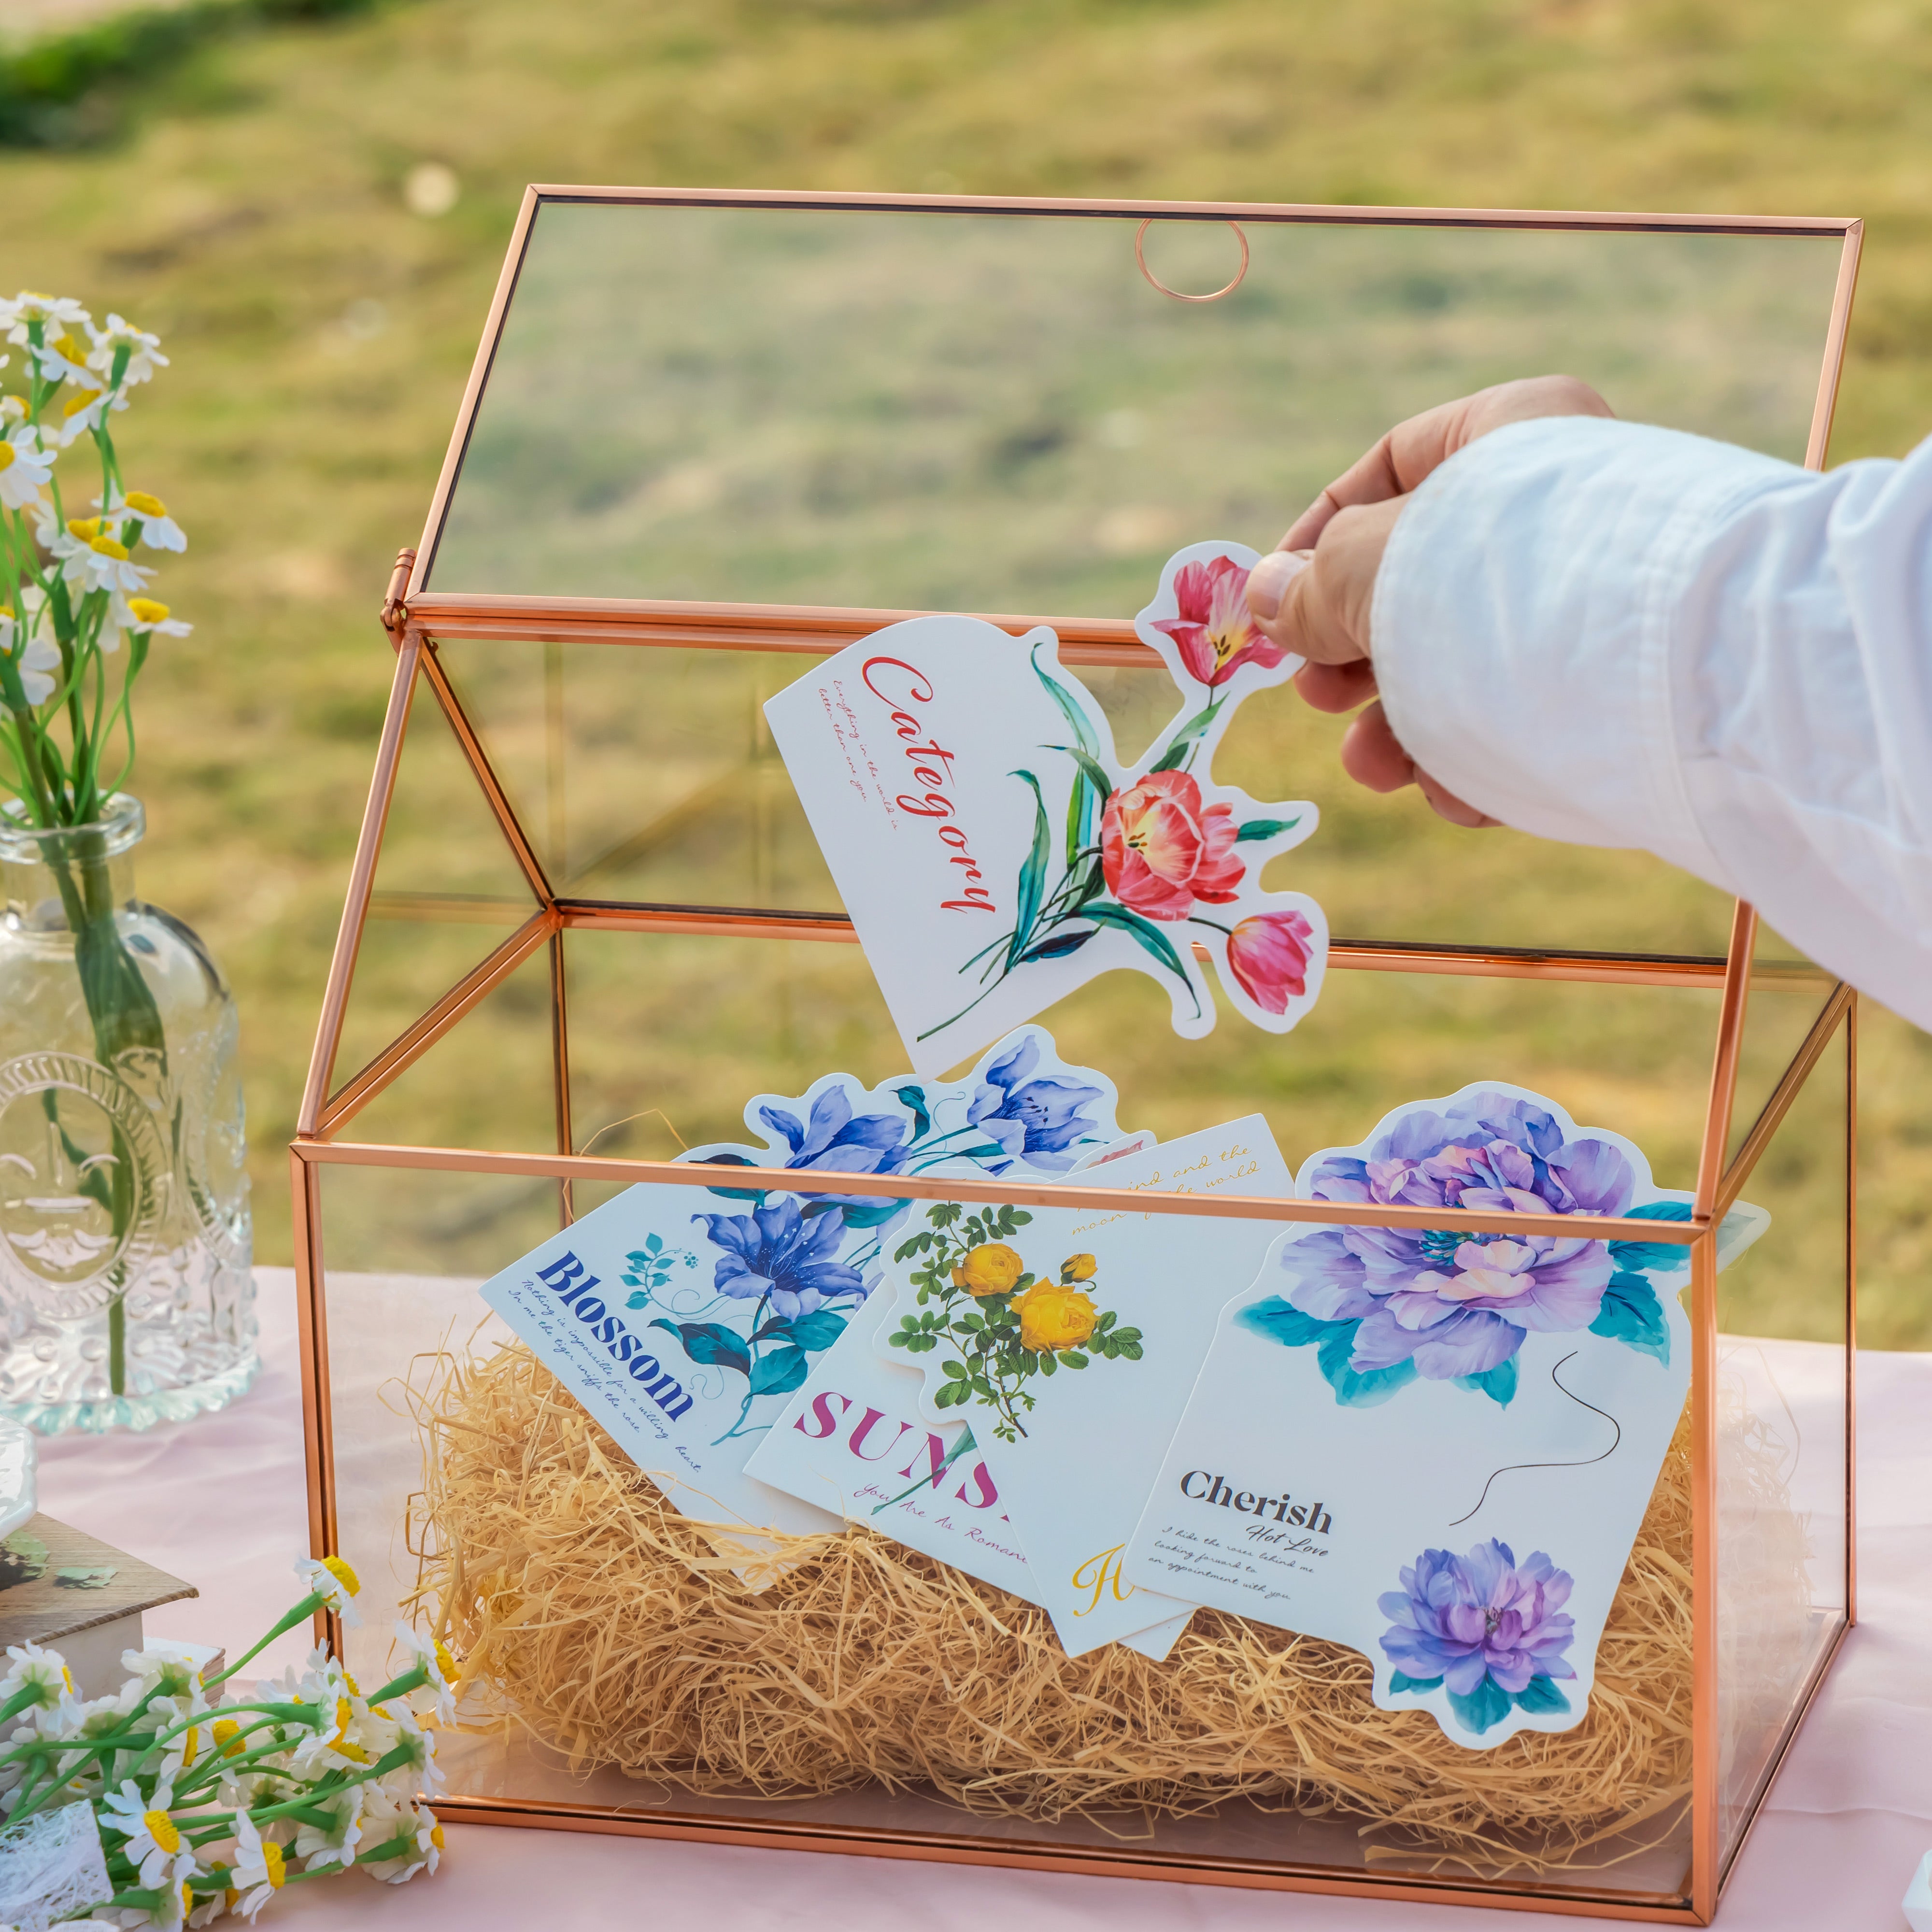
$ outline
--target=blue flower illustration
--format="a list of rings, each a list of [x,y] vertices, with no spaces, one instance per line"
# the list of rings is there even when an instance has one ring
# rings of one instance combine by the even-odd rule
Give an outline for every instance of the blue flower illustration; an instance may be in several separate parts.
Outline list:
[[[857,1269],[835,1258],[845,1232],[842,1215],[836,1210],[809,1216],[789,1196],[774,1205],[758,1207],[749,1216],[700,1214],[692,1218],[705,1222],[712,1241],[724,1251],[716,1264],[714,1286],[718,1292],[737,1300],[769,1297],[772,1313],[787,1322],[794,1321],[837,1299],[864,1298],[866,1282]]]
[[[988,1166],[998,1175],[1022,1156],[1034,1168],[1063,1172],[1075,1163],[1078,1142],[1096,1137],[1096,1123],[1082,1111],[1104,1096],[1100,1088],[1056,1078],[1028,1078],[1040,1058],[1037,1041],[1030,1036],[989,1067],[969,1107],[968,1123],[984,1132],[1008,1156],[1004,1162]]]

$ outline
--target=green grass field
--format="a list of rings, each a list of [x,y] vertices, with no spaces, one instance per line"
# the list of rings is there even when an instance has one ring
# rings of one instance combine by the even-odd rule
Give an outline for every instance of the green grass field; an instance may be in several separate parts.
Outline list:
[[[521,190],[528,180],[1862,214],[1870,226],[1832,459],[1902,452],[1932,425],[1932,7],[1611,4],[1610,0],[1318,8],[1301,0],[998,0],[943,5],[902,0],[400,0],[365,15],[214,41],[125,94],[112,140],[66,152],[0,152],[4,283],[68,291],[161,331],[176,365],[124,421],[130,483],[164,496],[193,544],[162,588],[196,632],[159,654],[142,690],[143,890],[201,928],[243,1000],[260,1257],[286,1258],[286,1140],[289,1138],[392,662],[374,615],[396,548],[416,541]],[[1430,987],[1396,998],[1382,976],[1337,976],[1331,1016],[1267,1091],[1306,1118],[1308,1147],[1362,1132],[1388,1100],[1461,1082],[1486,1036],[1518,1040],[1581,1114],[1654,1142],[1660,1168],[1682,1161],[1702,1021],[1652,1026],[1607,1000],[1590,1016],[1486,988],[1456,1007]],[[1639,866],[1497,842],[1483,854],[1421,821],[1420,802],[1348,800],[1332,768],[1333,724],[1289,713],[1270,724],[1330,816],[1324,896],[1340,931],[1474,930],[1477,907],[1592,944],[1633,926],[1708,929],[1711,896]],[[585,952],[586,1003],[626,1045],[586,1073],[583,1125],[663,1105],[688,1139],[724,1129],[742,1095],[857,1051],[826,1015],[864,1009],[856,955],[808,947],[783,986],[666,950],[650,986]],[[1863,1074],[1863,1338],[1879,1346],[1932,1346],[1932,1043],[1874,1012]],[[1190,1060],[1144,1024],[1159,1008],[1136,987],[1070,1022],[1066,1042],[1165,1096],[1130,1112],[1172,1132],[1216,1118],[1244,1090],[1233,1028]],[[1292,464],[1225,499],[1248,541],[1270,542],[1311,484]],[[370,1046],[445,956],[372,956],[363,1014]],[[1102,548],[1071,588],[1100,599],[1167,544],[1150,523]],[[451,1102],[428,1062],[385,1104],[396,1132],[443,1126]],[[426,160],[454,170],[461,196],[437,219],[410,213],[402,184]],[[683,480],[662,530],[729,493],[729,477]],[[1723,342],[1708,349],[1710,427],[1726,427]],[[504,1038],[530,1034],[531,994],[508,988]],[[466,1263],[508,1236],[449,1222]],[[597,406],[558,373],[554,421]],[[447,1125],[490,1138],[485,1094]],[[1404,375],[1404,404],[1431,394],[1426,362]],[[443,873],[425,842],[418,862],[426,885]],[[455,970],[481,950],[451,938]],[[686,988],[704,1017],[681,1025]]]

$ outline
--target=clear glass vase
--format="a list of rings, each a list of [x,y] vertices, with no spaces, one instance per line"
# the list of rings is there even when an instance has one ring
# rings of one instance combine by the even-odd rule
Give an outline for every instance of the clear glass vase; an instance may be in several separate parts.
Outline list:
[[[16,806],[0,809],[0,1412],[46,1434],[148,1427],[222,1406],[246,1388],[258,1365],[237,1013],[230,988],[197,936],[177,919],[134,897],[131,852],[146,830],[140,801],[116,794],[98,824],[45,832],[25,824]]]

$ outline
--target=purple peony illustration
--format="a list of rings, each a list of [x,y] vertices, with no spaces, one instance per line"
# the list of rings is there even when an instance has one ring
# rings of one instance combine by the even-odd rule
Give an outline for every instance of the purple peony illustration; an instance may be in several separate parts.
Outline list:
[[[1064,1172],[1078,1158],[1074,1144],[1096,1125],[1082,1110],[1103,1096],[1100,1088],[1057,1078],[1028,1078],[1040,1058],[1036,1042],[1030,1035],[988,1069],[969,1107],[968,1120],[1009,1155],[1009,1162],[991,1166],[994,1174],[1003,1173],[1012,1160],[1024,1157],[1030,1166]]]
[[[788,1198],[772,1206],[760,1206],[748,1216],[700,1214],[692,1218],[706,1222],[711,1240],[724,1251],[716,1265],[713,1286],[718,1292],[736,1299],[752,1299],[769,1295],[771,1312],[789,1322],[838,1299],[864,1298],[866,1282],[858,1270],[835,1258],[845,1233],[842,1216],[836,1210],[807,1217],[795,1199]]]
[[[1443,1550],[1428,1550],[1400,1574],[1402,1588],[1380,1597],[1378,1606],[1392,1623],[1379,1642],[1396,1671],[1392,1689],[1430,1689],[1444,1684],[1460,1718],[1478,1732],[1499,1720],[1512,1704],[1534,1711],[1567,1710],[1568,1704],[1550,1680],[1576,1676],[1564,1655],[1574,1638],[1574,1622],[1562,1609],[1571,1593],[1573,1579],[1539,1551],[1518,1566],[1509,1546],[1492,1538],[1460,1556]]]
[[[1545,1235],[1511,1236],[1387,1228],[1342,1228],[1295,1242],[1282,1253],[1288,1304],[1306,1316],[1325,1322],[1357,1321],[1348,1366],[1363,1372],[1411,1365],[1423,1377],[1441,1381],[1481,1375],[1513,1360],[1526,1332],[1586,1330],[1598,1317],[1614,1264],[1605,1242]],[[1567,1142],[1555,1117],[1534,1103],[1494,1091],[1476,1094],[1443,1110],[1408,1112],[1361,1157],[1336,1155],[1315,1170],[1310,1191],[1316,1199],[1561,1214],[1623,1214],[1636,1186],[1629,1161],[1612,1143],[1589,1137]]]

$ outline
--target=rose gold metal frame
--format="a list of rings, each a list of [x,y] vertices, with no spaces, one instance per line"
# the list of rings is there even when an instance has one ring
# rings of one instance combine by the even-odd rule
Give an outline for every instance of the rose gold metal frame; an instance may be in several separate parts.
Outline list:
[[[500,1174],[554,1180],[566,1225],[576,1180],[688,1185],[687,1167],[575,1153],[570,1112],[564,935],[572,931],[647,932],[853,943],[843,915],[632,903],[557,894],[448,676],[439,646],[464,639],[826,654],[914,612],[854,608],[470,595],[424,588],[537,213],[546,202],[1075,216],[1240,223],[1676,232],[1838,237],[1841,256],[1806,460],[1823,465],[1862,238],[1856,220],[692,190],[535,187],[526,191],[418,548],[399,555],[382,615],[396,650],[395,674],[290,1156],[311,1546],[318,1555],[336,1552],[337,1520],[321,1208],[323,1169],[334,1166]],[[1676,1892],[1371,1873],[1113,1846],[1024,1846],[976,1837],[461,1796],[440,1802],[452,1815],[483,1822],[1081,1872],[1696,1924],[1709,1923],[1738,1846],[1720,1857],[1716,1606],[1715,1230],[1842,1025],[1848,1064],[1847,1202],[1855,1200],[1857,1004],[1851,992],[1813,968],[1757,960],[1756,916],[1741,904],[1722,958],[1336,940],[1329,959],[1339,969],[1716,989],[1722,994],[1693,1214],[1685,1223],[1367,1208],[1271,1199],[1144,1196],[1124,1190],[796,1172],[794,1184],[854,1193],[1316,1222],[1625,1236],[1691,1247],[1694,1681],[1690,1866]],[[337,1084],[335,1061],[412,703],[440,709],[532,896],[532,914],[374,1058]],[[547,952],[550,992],[556,1151],[548,1154],[384,1145],[338,1138],[362,1110],[539,949]],[[1819,1016],[1734,1155],[1726,1160],[1749,996],[1772,986],[1819,993]],[[1070,664],[1141,667],[1158,664],[1124,620],[994,614],[1003,628],[1052,625]],[[1856,1614],[1852,1464],[1856,1226],[1848,1208],[1846,1240],[1846,1628]],[[1822,1653],[1762,1783],[1756,1810],[1842,1639],[1843,1628]]]

